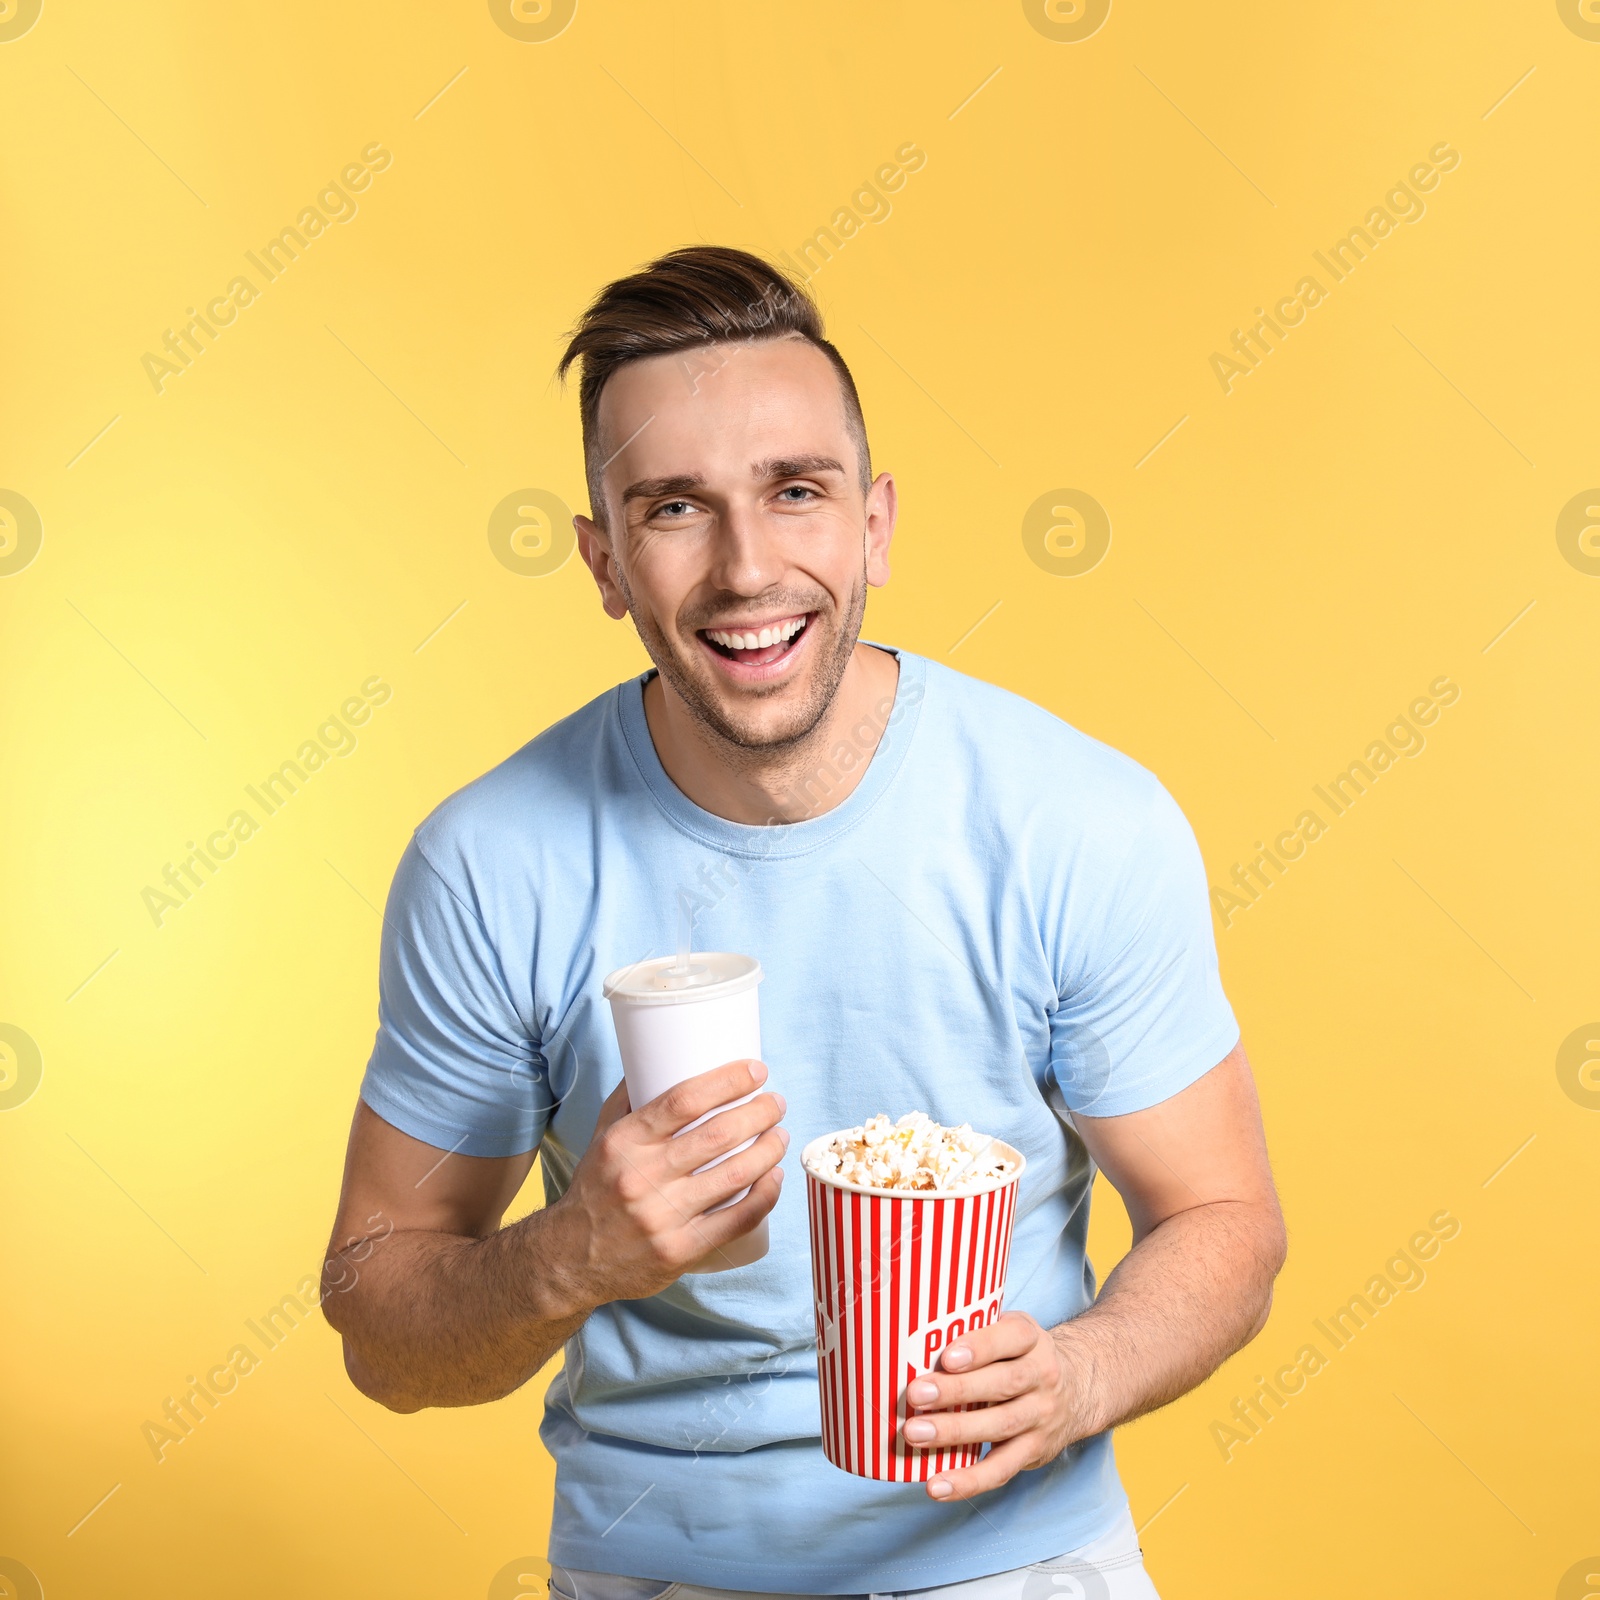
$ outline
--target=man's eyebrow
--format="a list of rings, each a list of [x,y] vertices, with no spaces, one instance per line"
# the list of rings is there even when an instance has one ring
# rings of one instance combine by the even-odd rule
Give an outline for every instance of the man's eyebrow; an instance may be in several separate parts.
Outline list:
[[[823,474],[830,472],[844,475],[845,469],[837,459],[819,454],[810,454],[792,457],[771,458],[752,463],[751,476],[758,480],[775,480]],[[693,494],[705,489],[707,480],[700,474],[678,474],[638,480],[626,487],[621,494],[623,504],[639,499],[651,499],[663,496]]]
[[[845,469],[838,460],[823,455],[812,454],[793,457],[773,458],[752,463],[752,475],[758,479],[777,479],[815,475],[832,472],[844,475]]]
[[[680,474],[669,476],[638,480],[623,489],[621,499],[624,504],[631,500],[656,498],[663,495],[692,493],[704,488],[706,481],[703,476],[696,474]]]

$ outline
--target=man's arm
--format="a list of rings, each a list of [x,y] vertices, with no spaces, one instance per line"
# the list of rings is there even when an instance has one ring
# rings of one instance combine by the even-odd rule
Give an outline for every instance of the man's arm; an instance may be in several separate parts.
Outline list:
[[[1196,1386],[1263,1327],[1270,1309],[1273,1280],[1284,1262],[1286,1241],[1249,1064],[1241,1046],[1186,1090],[1146,1110],[1110,1118],[1073,1117],[1088,1151],[1124,1200],[1133,1226],[1134,1246],[1110,1275],[1091,1309],[1048,1332],[1024,1313],[1011,1312],[946,1349],[940,1371],[909,1385],[905,1438],[916,1445],[992,1440],[994,1447],[976,1467],[940,1474],[927,1489],[934,1499],[964,1499],[999,1486],[1020,1471],[1046,1464],[1071,1443],[1155,1409]],[[987,1410],[955,1414],[946,1408],[975,1401],[989,1402]]]
[[[504,1228],[500,1221],[532,1166],[534,1152],[500,1160],[448,1154],[403,1133],[360,1102],[352,1127],[341,1199],[324,1271],[324,1314],[343,1337],[347,1372],[361,1392],[396,1411],[486,1402],[507,1395],[533,1377],[599,1304],[654,1295],[719,1247],[748,1232],[777,1203],[788,1134],[776,1125],[785,1108],[781,1096],[765,1092],[674,1138],[703,1113],[749,1092],[767,1078],[763,1063],[739,1061],[688,1080],[634,1113],[621,1084],[604,1103],[593,1138],[561,1200]],[[756,1143],[704,1173],[695,1169],[752,1137]],[[750,1195],[714,1216],[705,1214],[748,1184]]]

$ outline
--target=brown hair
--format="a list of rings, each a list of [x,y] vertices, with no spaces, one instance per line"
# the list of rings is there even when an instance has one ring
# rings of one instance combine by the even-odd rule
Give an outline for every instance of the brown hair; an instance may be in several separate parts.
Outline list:
[[[864,418],[852,375],[836,347],[826,339],[820,310],[804,288],[759,256],[727,247],[695,246],[675,250],[601,289],[574,329],[556,372],[563,381],[573,363],[580,363],[579,403],[586,476],[593,520],[605,526],[597,420],[601,392],[611,376],[629,361],[723,342],[800,336],[823,352],[838,372],[848,429],[856,447],[863,494],[873,481]]]

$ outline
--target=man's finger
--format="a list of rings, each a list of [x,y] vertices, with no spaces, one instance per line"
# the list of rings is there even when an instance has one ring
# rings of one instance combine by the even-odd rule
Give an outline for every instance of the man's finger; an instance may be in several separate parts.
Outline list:
[[[1042,1405],[1031,1395],[969,1412],[938,1412],[910,1417],[901,1426],[906,1442],[922,1449],[947,1448],[953,1444],[998,1443],[1031,1430],[1041,1422]]]
[[[685,1196],[685,1202],[696,1212],[711,1211],[743,1188],[764,1176],[781,1162],[788,1147],[789,1137],[786,1130],[774,1128],[768,1130],[747,1149],[730,1156],[701,1173],[680,1181],[682,1186],[674,1191]]]
[[[1026,1436],[1009,1440],[993,1449],[976,1466],[941,1473],[929,1481],[927,1491],[932,1499],[952,1502],[970,1499],[977,1495],[1000,1487],[1025,1468],[1032,1455],[1032,1439]]]
[[[775,1126],[786,1113],[787,1107],[782,1096],[769,1091],[721,1112],[672,1140],[665,1157],[676,1173],[692,1172]]]
[[[720,1249],[751,1231],[774,1207],[781,1191],[783,1176],[782,1167],[775,1167],[751,1185],[750,1193],[741,1201],[725,1210],[701,1215],[688,1224],[688,1230],[698,1243],[708,1245],[700,1259],[715,1261]]]
[[[698,1118],[724,1104],[751,1094],[765,1083],[768,1073],[764,1062],[748,1059],[728,1063],[687,1079],[652,1100],[635,1112],[641,1129],[648,1137],[663,1138],[673,1136]]]
[[[966,1374],[955,1376],[936,1371],[913,1380],[906,1387],[906,1403],[913,1410],[950,1410],[964,1405],[987,1404],[1012,1399],[1037,1387],[1047,1369],[1029,1354],[1014,1359],[994,1362]]]
[[[1012,1359],[1031,1350],[1043,1334],[1040,1326],[1031,1316],[1021,1312],[1005,1312],[991,1325],[963,1335],[944,1350],[940,1362],[942,1369],[951,1373],[968,1372],[997,1360]]]

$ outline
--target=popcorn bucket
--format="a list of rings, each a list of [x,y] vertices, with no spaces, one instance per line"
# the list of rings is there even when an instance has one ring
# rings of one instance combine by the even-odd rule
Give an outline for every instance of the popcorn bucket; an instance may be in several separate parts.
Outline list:
[[[971,1192],[947,1193],[869,1188],[819,1176],[810,1170],[811,1155],[827,1145],[833,1134],[812,1141],[801,1154],[807,1183],[824,1454],[837,1467],[863,1477],[892,1482],[924,1482],[941,1472],[974,1465],[982,1455],[982,1443],[924,1449],[906,1443],[901,1434],[907,1384],[934,1369],[944,1348],[963,1333],[989,1325],[1001,1314],[1018,1186],[1026,1162],[1020,1152],[996,1139],[992,1150],[1016,1163],[1013,1172],[978,1183]]]

